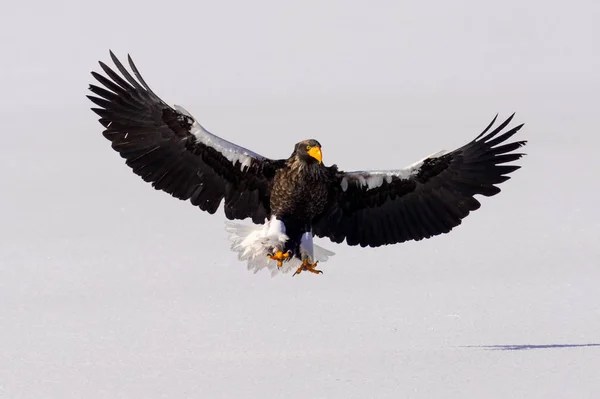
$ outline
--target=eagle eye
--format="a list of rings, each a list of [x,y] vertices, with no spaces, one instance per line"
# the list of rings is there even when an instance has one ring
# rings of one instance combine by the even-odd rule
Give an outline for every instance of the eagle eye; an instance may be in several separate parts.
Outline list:
[[[307,151],[311,149],[311,146],[309,145],[307,145],[306,148]]]

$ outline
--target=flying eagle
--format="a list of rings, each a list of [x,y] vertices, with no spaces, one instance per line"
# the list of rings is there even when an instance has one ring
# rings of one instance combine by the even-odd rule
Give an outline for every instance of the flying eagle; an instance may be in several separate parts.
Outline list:
[[[318,274],[317,262],[325,260],[334,253],[313,244],[313,236],[326,237],[334,242],[373,247],[427,238],[451,231],[464,217],[481,206],[473,195],[493,196],[501,191],[497,186],[520,166],[506,164],[520,158],[525,154],[514,152],[527,141],[508,141],[523,125],[506,130],[513,116],[492,129],[496,118],[472,141],[453,151],[435,153],[403,169],[391,170],[345,172],[323,163],[321,144],[313,139],[299,141],[287,159],[270,159],[218,137],[205,129],[182,107],[168,105],[151,90],[128,55],[128,62],[135,78],[110,51],[111,58],[121,76],[101,61],[100,66],[108,77],[92,71],[93,76],[103,87],[90,84],[89,89],[96,95],[87,97],[99,107],[93,109],[105,129],[103,134],[135,173],[158,190],[162,190],[181,200],[186,200],[213,215],[223,200],[225,215],[229,220],[250,218],[254,224],[250,226],[229,222],[228,227],[233,243],[232,248],[241,260],[247,260],[249,269],[269,268],[273,274],[295,270],[295,274],[306,271]]]

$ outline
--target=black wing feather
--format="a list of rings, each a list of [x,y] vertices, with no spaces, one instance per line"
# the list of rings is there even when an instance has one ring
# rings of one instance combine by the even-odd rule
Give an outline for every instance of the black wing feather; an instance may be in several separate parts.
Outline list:
[[[190,200],[192,204],[210,213],[215,213],[223,199],[225,214],[230,219],[243,219],[249,217],[256,223],[261,223],[270,216],[270,189],[275,172],[286,163],[282,160],[271,160],[227,142],[207,132],[196,123],[192,117],[170,107],[152,91],[128,55],[128,62],[135,79],[111,51],[111,58],[121,75],[102,62],[98,63],[107,77],[92,71],[92,75],[103,87],[90,85],[89,89],[94,95],[87,96],[97,107],[91,109],[100,116],[99,122],[105,127],[103,135],[112,142],[112,148],[125,158],[128,166],[145,181],[152,183],[153,187],[166,192],[179,199]],[[243,167],[239,160],[228,158],[221,151],[223,147],[251,161]],[[191,131],[194,125],[200,134],[209,135],[212,140],[218,140],[222,147],[205,143]]]
[[[350,245],[357,245],[374,247],[412,240],[418,240],[449,232],[473,211],[481,207],[474,195],[493,196],[500,192],[499,184],[509,179],[509,174],[517,170],[520,166],[505,164],[519,159],[525,154],[512,152],[526,144],[526,140],[503,144],[521,129],[522,124],[502,133],[513,118],[514,114],[489,133],[496,120],[497,115],[476,139],[456,150],[444,155],[426,158],[419,167],[404,175],[395,171],[389,171],[377,186],[370,187],[359,179],[367,179],[384,172],[341,172],[335,167],[330,167],[332,185],[326,210],[317,217],[313,225],[314,234],[321,237],[327,237],[336,243],[345,241]]]

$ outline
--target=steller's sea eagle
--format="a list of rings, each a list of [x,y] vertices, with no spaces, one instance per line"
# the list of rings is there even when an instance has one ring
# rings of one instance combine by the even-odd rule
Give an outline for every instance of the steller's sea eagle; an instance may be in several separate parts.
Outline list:
[[[101,61],[100,65],[107,77],[92,71],[93,77],[104,87],[89,85],[94,95],[87,97],[99,107],[93,109],[105,129],[103,134],[135,173],[155,187],[214,215],[223,200],[225,215],[229,220],[250,218],[254,224],[250,226],[229,222],[227,228],[233,243],[232,248],[255,272],[266,267],[273,273],[295,270],[295,274],[306,271],[318,274],[317,262],[325,260],[334,253],[313,244],[313,236],[326,237],[334,242],[373,247],[427,238],[451,231],[472,211],[481,207],[474,195],[492,196],[500,192],[497,185],[509,179],[508,175],[520,167],[506,164],[520,158],[524,155],[515,151],[527,141],[506,142],[524,125],[505,130],[513,116],[492,129],[496,118],[472,141],[453,151],[433,154],[403,169],[391,170],[345,172],[323,163],[320,143],[313,139],[299,141],[287,159],[270,159],[227,141],[207,131],[183,107],[166,105],[147,85],[129,56],[129,65],[135,77],[131,75],[111,51],[110,56],[121,76]]]

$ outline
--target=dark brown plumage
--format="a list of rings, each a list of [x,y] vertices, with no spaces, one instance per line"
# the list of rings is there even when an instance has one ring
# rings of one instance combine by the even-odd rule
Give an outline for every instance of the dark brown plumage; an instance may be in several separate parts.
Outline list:
[[[100,61],[100,65],[108,78],[92,71],[95,79],[104,87],[89,85],[94,96],[88,96],[98,107],[93,109],[100,117],[99,121],[105,128],[103,134],[135,173],[155,187],[214,214],[222,201],[227,219],[250,219],[257,224],[267,220],[284,222],[278,233],[288,237],[283,249],[298,257],[312,257],[312,235],[329,238],[333,241],[371,247],[427,238],[450,231],[472,211],[481,207],[474,195],[493,196],[501,190],[496,186],[509,179],[508,175],[520,167],[506,164],[517,160],[524,154],[514,152],[526,141],[507,142],[523,125],[505,131],[513,116],[492,130],[495,120],[474,140],[454,151],[430,156],[404,169],[366,172],[344,172],[322,163],[321,146],[316,140],[307,140],[297,143],[289,159],[272,160],[229,142],[207,131],[184,109],[167,105],[149,88],[130,58],[129,63],[135,79],[111,52],[111,57],[122,77]]]
[[[285,249],[297,254],[301,235],[312,230],[312,220],[324,211],[327,201],[331,183],[328,170],[321,161],[308,154],[307,148],[321,148],[320,142],[314,140],[305,140],[296,144],[294,151],[287,161],[285,167],[280,168],[275,175],[271,192],[271,207],[272,215],[283,221],[286,227],[286,232],[290,238],[286,245]]]

